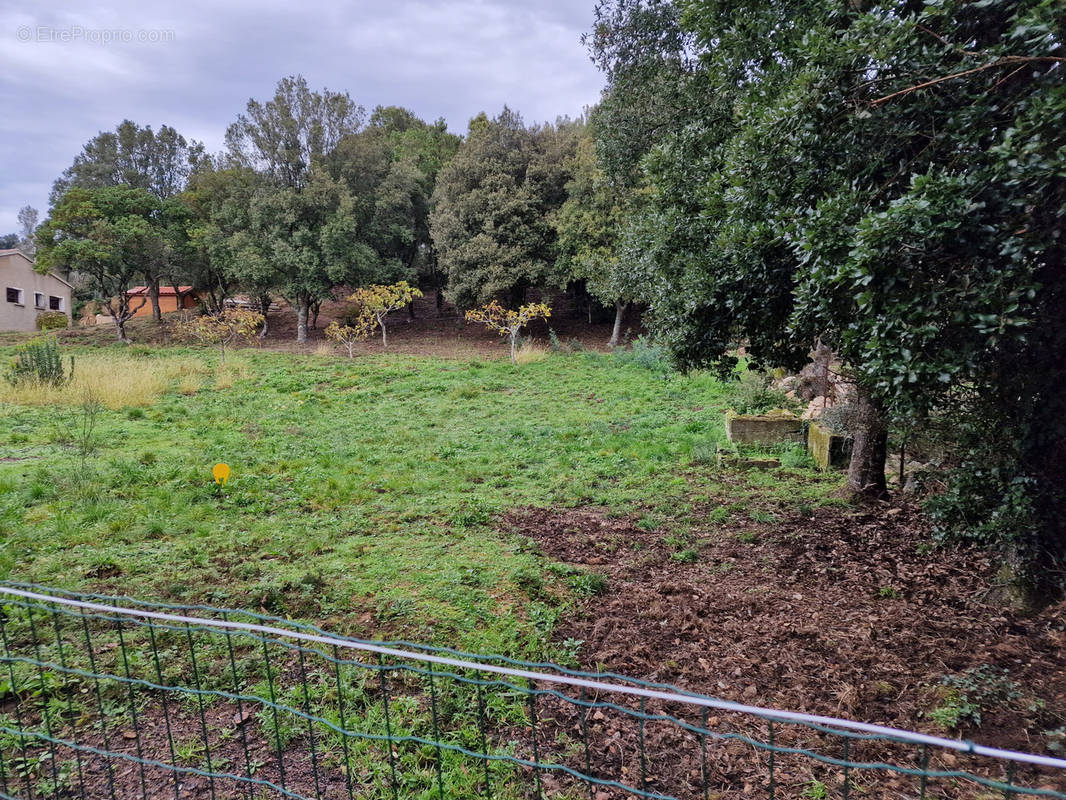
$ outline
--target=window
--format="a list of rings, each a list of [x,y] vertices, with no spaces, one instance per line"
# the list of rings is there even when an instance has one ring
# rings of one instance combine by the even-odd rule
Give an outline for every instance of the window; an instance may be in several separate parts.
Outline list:
[[[41,309],[45,308],[44,298],[44,294],[39,292],[34,292],[34,304],[36,308]]]
[[[63,298],[55,296],[49,296],[49,309],[55,311],[63,311]]]
[[[6,301],[10,303],[19,304],[23,304],[23,290],[17,288],[7,287],[6,290]]]

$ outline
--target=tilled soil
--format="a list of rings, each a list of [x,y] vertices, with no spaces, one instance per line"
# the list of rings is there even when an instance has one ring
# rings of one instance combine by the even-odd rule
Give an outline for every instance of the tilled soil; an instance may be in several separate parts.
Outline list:
[[[606,575],[608,589],[559,622],[555,635],[558,643],[580,641],[579,659],[584,670],[614,672],[744,704],[846,718],[951,737],[962,736],[993,746],[1047,754],[1066,715],[1066,603],[1027,616],[1006,607],[993,558],[973,550],[932,550],[921,516],[910,507],[881,505],[858,511],[823,509],[774,524],[704,530],[697,563],[679,563],[661,531],[645,531],[629,518],[611,518],[599,510],[527,508],[504,519],[499,528],[531,538],[549,558]],[[570,704],[560,704],[555,722],[560,730],[583,739],[581,726],[600,727],[590,760],[601,776],[625,774],[652,790],[691,797],[702,796],[704,781],[725,797],[765,794],[769,781],[766,758],[743,744],[719,745],[708,762],[697,738],[670,724],[646,723],[643,733],[636,722],[619,714],[582,715]],[[800,757],[780,756],[775,768],[778,796],[799,796],[817,775],[835,793],[842,776]],[[980,708],[980,722],[946,730],[929,713],[953,701],[944,679],[953,676]],[[778,725],[778,740],[841,758],[843,740]],[[764,722],[727,713],[711,719],[710,726],[766,741],[769,732]],[[972,758],[933,754],[932,767],[966,769],[1003,779],[1003,766]],[[866,786],[869,796],[917,796],[917,781],[898,778]],[[849,758],[877,756],[917,766],[918,748],[898,749],[889,755],[855,743]],[[1066,776],[1029,773],[1033,784],[1066,790]],[[944,797],[982,796],[953,784],[939,789]],[[848,784],[862,787],[871,777],[851,775]],[[645,764],[635,763],[644,736]]]

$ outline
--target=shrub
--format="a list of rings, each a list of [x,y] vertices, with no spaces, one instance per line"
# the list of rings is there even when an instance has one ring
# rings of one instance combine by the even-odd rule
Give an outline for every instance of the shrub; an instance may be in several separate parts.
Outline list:
[[[40,386],[58,387],[69,383],[73,377],[74,369],[74,361],[71,355],[69,371],[64,368],[58,346],[54,338],[47,337],[33,340],[19,347],[5,375],[7,382],[14,386],[30,384]]]
[[[772,387],[772,377],[767,373],[750,370],[740,374],[737,381],[729,385],[724,399],[737,414],[761,414],[776,409],[798,410],[799,404],[780,390]]]
[[[68,325],[68,319],[65,313],[60,311],[48,311],[37,314],[36,325],[37,329],[45,332],[58,329],[65,329]]]
[[[657,344],[649,337],[642,335],[633,341],[629,348],[622,347],[614,348],[613,353],[618,360],[626,364],[633,364],[652,371],[667,373],[673,368],[665,348]]]

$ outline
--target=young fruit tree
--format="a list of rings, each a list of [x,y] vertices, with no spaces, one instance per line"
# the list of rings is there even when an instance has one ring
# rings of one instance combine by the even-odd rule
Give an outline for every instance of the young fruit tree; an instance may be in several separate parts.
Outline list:
[[[504,308],[494,300],[481,308],[471,310],[466,313],[466,320],[485,324],[489,329],[497,331],[501,335],[510,335],[510,355],[512,364],[516,364],[516,349],[518,336],[521,329],[530,322],[536,319],[547,319],[552,314],[549,306],[541,303],[527,304],[522,306],[516,311]]]
[[[386,321],[388,314],[404,307],[414,299],[424,296],[419,289],[411,286],[404,280],[390,285],[374,285],[357,289],[347,300],[357,305],[357,317],[354,329],[360,338],[368,338],[376,327],[381,327],[383,348],[387,348],[387,338]]]
[[[336,321],[331,322],[324,332],[327,339],[345,348],[350,359],[354,357],[354,347],[356,342],[367,339],[371,331],[359,320],[356,325],[343,325]]]
[[[255,337],[264,320],[263,315],[254,311],[233,308],[223,310],[215,314],[208,314],[196,316],[180,324],[180,335],[184,338],[197,341],[204,345],[215,345],[219,347],[221,356],[221,364],[225,364],[227,347],[235,345],[241,341],[250,341]]]

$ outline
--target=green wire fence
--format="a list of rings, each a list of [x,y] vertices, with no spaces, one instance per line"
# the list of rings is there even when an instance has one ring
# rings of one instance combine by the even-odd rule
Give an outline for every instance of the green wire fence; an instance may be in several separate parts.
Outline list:
[[[597,674],[401,642],[372,642],[334,635],[318,628],[244,611],[156,604],[4,582],[0,591],[0,798],[297,798],[586,798],[600,800],[628,797],[684,800],[738,798],[939,798],[1066,797],[1066,761],[845,720],[741,705],[612,674]]]

